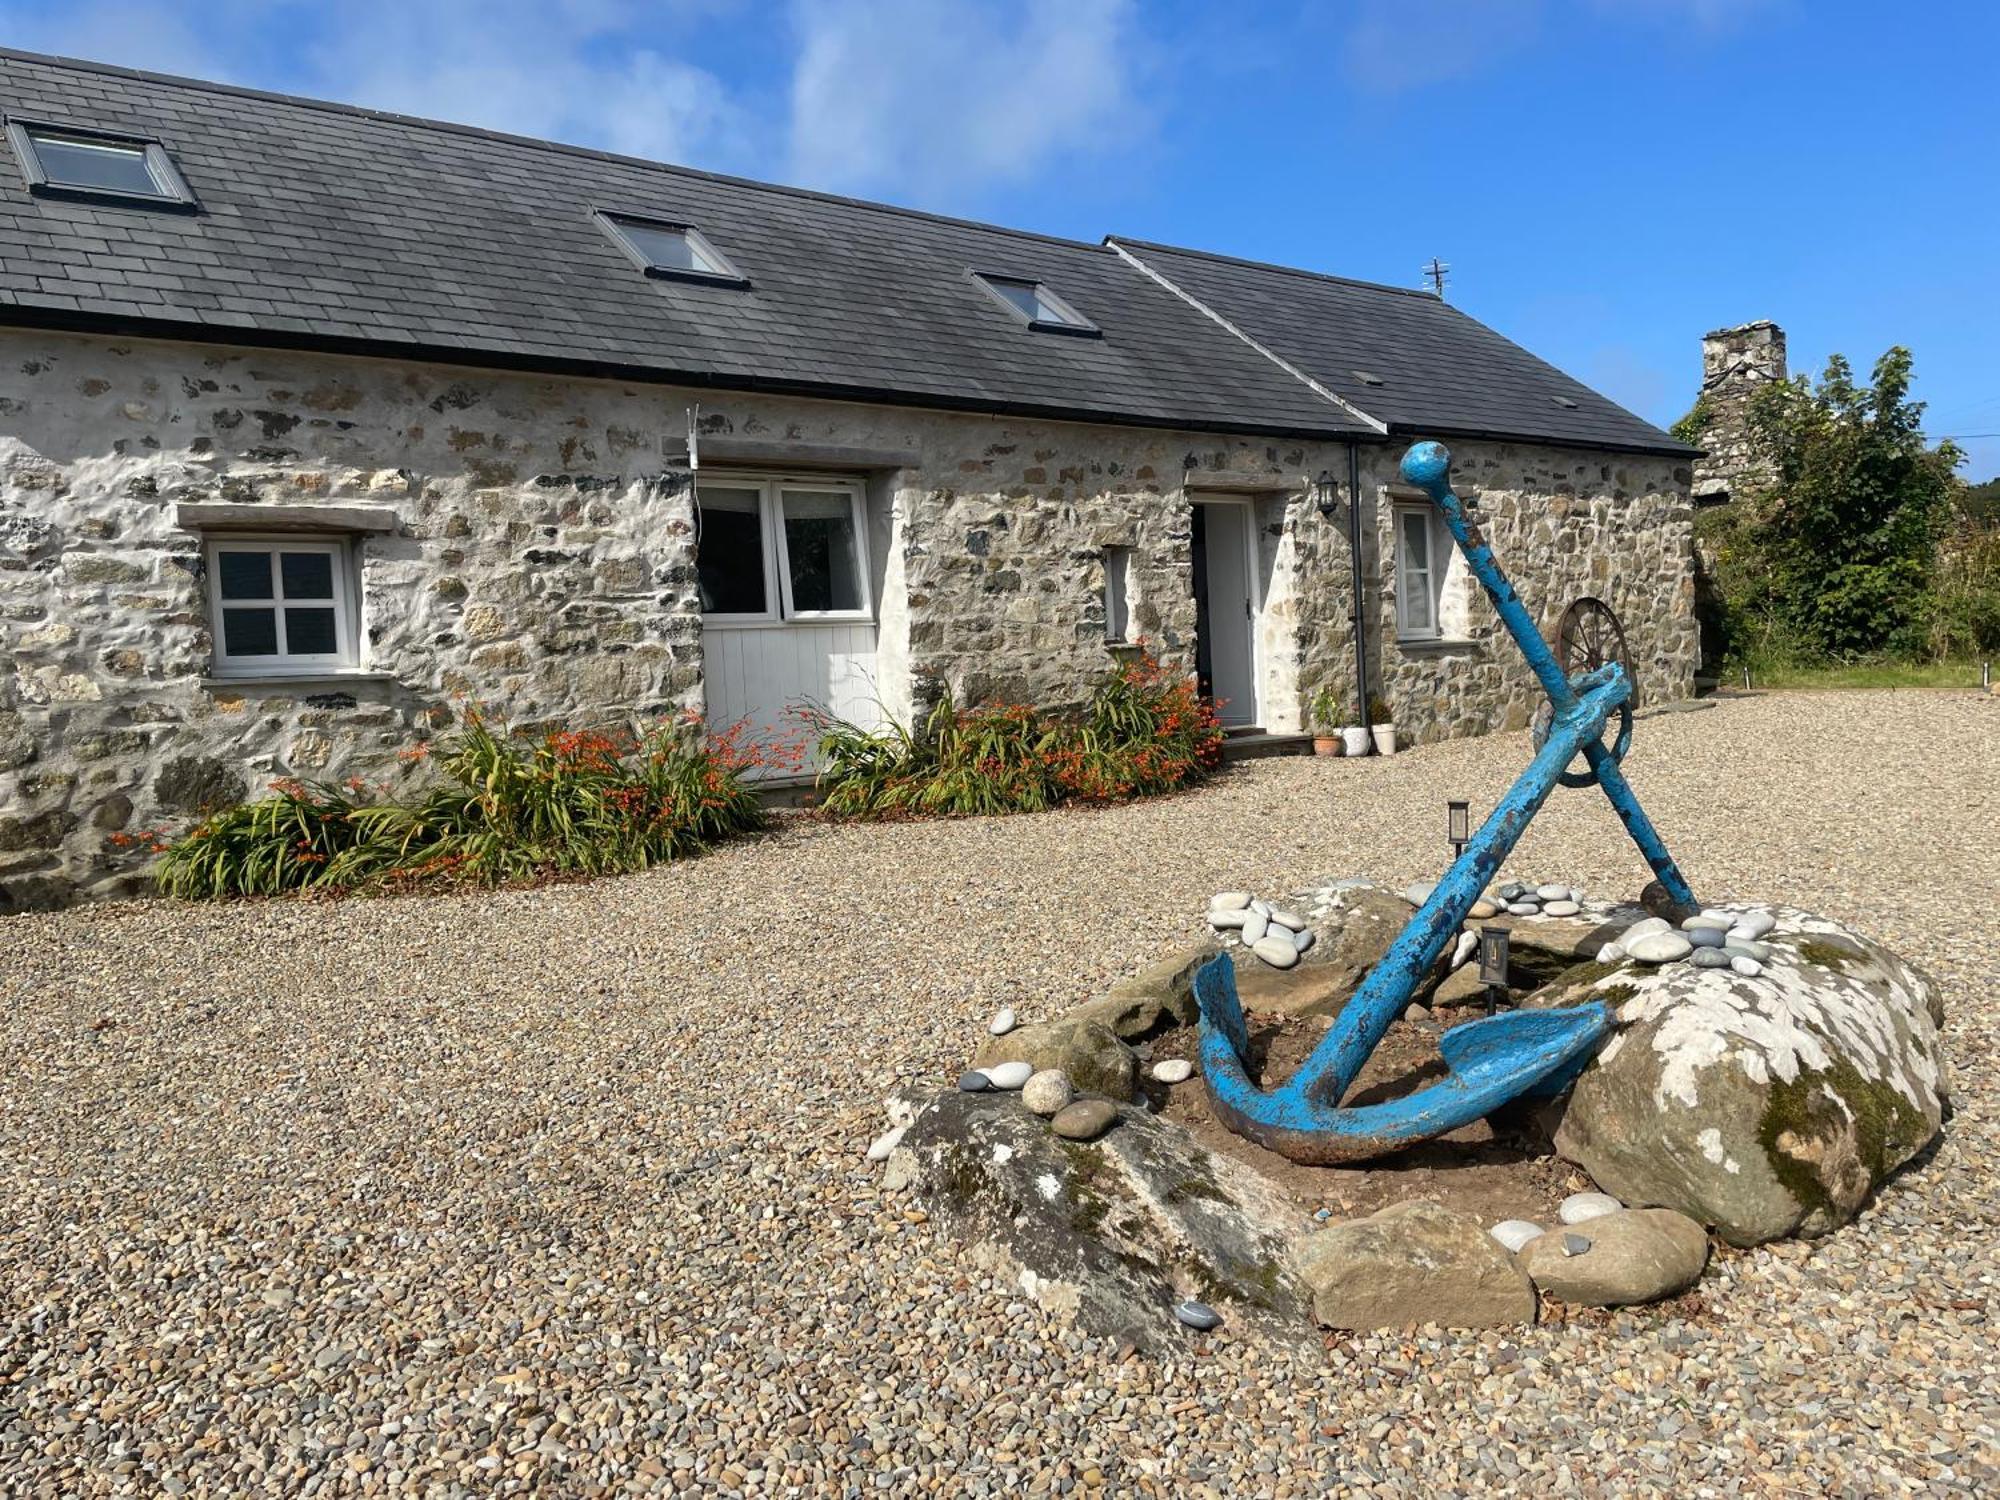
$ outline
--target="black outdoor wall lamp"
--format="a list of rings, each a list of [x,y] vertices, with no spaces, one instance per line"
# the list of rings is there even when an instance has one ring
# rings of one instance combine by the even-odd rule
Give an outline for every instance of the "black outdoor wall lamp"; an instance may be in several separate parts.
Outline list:
[[[1323,517],[1330,519],[1335,515],[1338,499],[1338,485],[1330,470],[1323,469],[1310,486],[1314,502]]]

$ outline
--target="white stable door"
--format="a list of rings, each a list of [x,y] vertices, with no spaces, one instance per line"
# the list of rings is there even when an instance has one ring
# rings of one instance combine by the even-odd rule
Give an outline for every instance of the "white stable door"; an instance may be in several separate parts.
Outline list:
[[[1197,626],[1204,631],[1211,688],[1222,723],[1228,726],[1246,726],[1258,723],[1257,680],[1255,662],[1255,621],[1253,508],[1249,503],[1217,501],[1201,503],[1206,607]]]

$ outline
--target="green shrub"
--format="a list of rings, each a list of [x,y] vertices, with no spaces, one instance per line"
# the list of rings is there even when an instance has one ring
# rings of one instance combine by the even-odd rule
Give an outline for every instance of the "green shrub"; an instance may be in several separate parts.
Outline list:
[[[1982,521],[1968,510],[1949,532],[1939,548],[1929,614],[1929,651],[1936,660],[1985,655],[2000,651],[2000,521]]]
[[[1749,408],[1752,437],[1773,472],[1768,493],[1744,494],[1696,520],[1702,542],[1714,561],[1704,602],[1706,628],[1721,645],[1727,666],[1850,662],[1879,657],[1912,658],[1935,647],[1939,636],[1942,547],[1960,484],[1953,472],[1963,455],[1949,440],[1931,447],[1922,431],[1923,404],[1909,399],[1913,373],[1910,353],[1897,346],[1878,359],[1869,382],[1858,381],[1846,360],[1834,355],[1816,384],[1803,376],[1760,389]],[[1946,637],[1970,627],[1977,599],[1946,604]],[[1697,441],[1706,416],[1700,403],[1686,420]]]
[[[167,846],[154,872],[161,891],[185,899],[210,899],[228,896],[265,896],[323,888],[346,888],[387,872],[385,853],[362,814],[370,809],[339,787],[282,780],[272,784],[273,796],[219,811]]]
[[[809,716],[817,734],[819,807],[830,816],[857,818],[927,815],[957,816],[1039,811],[1067,802],[1106,802],[1172,791],[1206,775],[1221,761],[1222,732],[1211,705],[1200,698],[1191,680],[1171,676],[1148,654],[1117,667],[1099,687],[1082,715],[1060,715],[1021,705],[958,706],[947,694],[915,729],[896,724],[873,732],[823,712]]]
[[[431,756],[445,779],[407,800],[363,801],[358,781],[342,788],[288,781],[274,783],[272,796],[217,813],[168,846],[155,872],[166,894],[188,899],[460,881],[490,885],[539,878],[629,872],[680,858],[761,825],[762,810],[742,775],[759,757],[741,750],[730,735],[703,737],[692,724],[663,727],[634,742],[586,731],[550,733],[536,742],[494,730],[476,713]]]

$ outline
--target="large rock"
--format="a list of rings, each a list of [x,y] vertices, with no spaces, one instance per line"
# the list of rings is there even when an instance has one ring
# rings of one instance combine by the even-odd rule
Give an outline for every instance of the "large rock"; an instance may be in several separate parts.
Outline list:
[[[1172,950],[1133,974],[1116,981],[1102,997],[1085,1003],[1066,1013],[1066,1019],[1088,1019],[1104,1023],[1120,1038],[1128,1041],[1148,1034],[1166,1018],[1176,1024],[1191,1024],[1198,1014],[1193,994],[1193,976],[1218,950],[1218,944],[1212,939]]]
[[[1367,1218],[1335,1225],[1302,1238],[1294,1249],[1293,1264],[1312,1292],[1314,1316],[1323,1326],[1361,1331],[1433,1323],[1453,1328],[1481,1328],[1533,1323],[1538,1309],[1534,1287],[1506,1250],[1489,1236],[1478,1221],[1426,1200],[1397,1203]]]
[[[1578,1226],[1553,1229],[1524,1246],[1518,1261],[1539,1289],[1562,1302],[1597,1307],[1636,1305],[1675,1295],[1698,1281],[1710,1252],[1707,1234],[1694,1220],[1669,1209],[1618,1210],[1592,1218]],[[1589,1245],[1580,1255],[1567,1253],[1565,1241],[1579,1237]]]
[[[1079,1092],[1102,1094],[1124,1102],[1134,1097],[1138,1058],[1103,1021],[1072,1013],[1057,1020],[1023,1026],[1003,1036],[989,1038],[975,1056],[974,1066],[983,1069],[1011,1061],[1026,1061],[1035,1072],[1053,1069],[1063,1072]]]
[[[1239,947],[1233,950],[1239,995],[1246,1010],[1305,1016],[1335,1015],[1411,920],[1414,908],[1401,894],[1364,881],[1349,880],[1292,895],[1284,904],[1305,911],[1316,938],[1297,966],[1286,971],[1274,970]]]
[[[1936,981],[1881,946],[1828,919],[1780,906],[1762,973],[1755,978],[1689,964],[1589,966],[1551,1004],[1599,998],[1612,1002],[1615,1030],[1574,1086],[1556,1136],[1556,1148],[1624,1202],[1677,1208],[1740,1246],[1797,1233],[1820,1235],[1850,1220],[1874,1188],[1934,1138],[1942,1119],[1945,1085],[1939,1034],[1943,1008]]]
[[[1145,1342],[1186,1337],[1175,1322],[1173,1306],[1190,1297],[1215,1305],[1230,1323],[1263,1323],[1271,1333],[1296,1335],[1304,1319],[1305,1292],[1286,1264],[1286,1250],[1302,1210],[1259,1175],[1200,1146],[1187,1130],[1137,1109],[1124,1109],[1117,1127],[1092,1142],[1065,1141],[1008,1095],[945,1093],[919,1107],[891,1159],[889,1169],[933,1218],[973,1243],[981,1256],[1044,1308],[1096,1334]]]

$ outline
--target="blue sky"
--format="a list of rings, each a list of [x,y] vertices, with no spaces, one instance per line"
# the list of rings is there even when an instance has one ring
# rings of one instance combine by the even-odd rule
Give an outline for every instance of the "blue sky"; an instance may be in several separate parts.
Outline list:
[[[350,0],[0,1],[0,39],[9,44],[426,114],[1093,239],[1111,231],[1407,285],[1433,254],[1451,264],[1451,300],[1650,418],[1669,422],[1693,399],[1703,330],[1765,316],[1787,328],[1794,371],[1842,351],[1864,369],[1892,342],[1912,347],[1932,433],[1969,434],[1972,479],[2000,472],[2000,116],[1988,91],[2000,44],[2000,6],[1987,3],[1864,4],[1841,0],[1356,0],[1339,3],[1201,5],[1170,0],[805,0],[771,5],[741,0]]]

